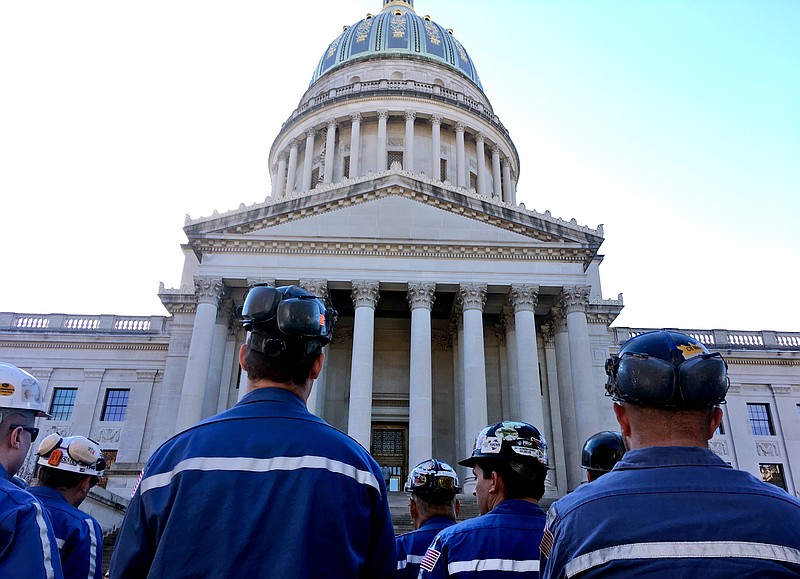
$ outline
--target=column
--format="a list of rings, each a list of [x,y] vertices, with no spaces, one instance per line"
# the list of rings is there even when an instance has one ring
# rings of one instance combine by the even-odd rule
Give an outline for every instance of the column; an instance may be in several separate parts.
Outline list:
[[[217,311],[216,320],[213,330],[211,354],[202,411],[201,420],[217,413],[225,358],[224,360],[231,316],[233,312],[233,304],[231,300],[224,300]]]
[[[540,428],[544,428],[544,420],[542,404],[534,312],[538,299],[539,285],[517,284],[511,286],[509,297],[509,303],[514,309],[516,332],[520,409],[524,421],[529,422]]]
[[[387,170],[387,122],[389,114],[387,110],[380,110],[378,113],[378,134],[376,152],[376,172],[381,172]]]
[[[355,113],[351,115],[351,133],[350,156],[350,164],[348,178],[353,179],[359,175],[360,140],[360,127],[362,118],[360,113]]]
[[[578,439],[575,411],[575,405],[570,364],[570,354],[566,323],[566,316],[564,310],[559,307],[553,307],[550,313],[550,323],[553,329],[556,359],[556,370],[558,377],[557,393],[560,407],[566,470],[566,480],[567,490],[573,490],[579,486],[583,478],[583,472],[580,467],[581,459],[580,455],[582,446],[585,440]]]
[[[441,123],[442,117],[434,115],[430,119],[432,134],[431,165],[431,171],[430,178],[438,180],[446,181],[446,175],[441,175]]]
[[[307,401],[307,405],[309,412],[321,417],[324,408],[325,392],[325,382],[326,372],[329,362],[327,357],[329,348],[327,344],[323,349],[323,353],[325,357],[322,370],[313,385],[311,392]],[[327,280],[311,279],[307,280],[301,279],[297,285],[323,300],[326,304],[329,297],[328,291]]]
[[[463,123],[459,122],[455,124],[456,134],[456,160],[457,186],[462,187],[466,187],[468,182],[466,179],[466,163],[464,137],[464,133],[465,127]]]
[[[404,144],[403,167],[405,171],[414,171],[414,124],[416,116],[416,111],[405,111],[405,133]]]
[[[502,199],[501,170],[499,148],[497,145],[493,145],[491,149],[492,155],[492,164],[493,186],[493,198]]]
[[[505,330],[507,357],[507,363],[509,376],[508,383],[509,405],[510,412],[509,418],[513,420],[521,420],[522,416],[520,413],[520,396],[518,374],[518,366],[515,317],[513,307],[509,306],[503,306],[502,310],[502,314]]]
[[[195,317],[176,422],[176,432],[184,430],[200,421],[202,417],[203,404],[212,348],[212,339],[219,301],[224,289],[222,278],[195,277],[195,292],[197,303]]]
[[[370,448],[372,406],[372,390],[374,343],[374,320],[375,310],[379,297],[379,285],[378,281],[353,280],[351,297],[352,297],[355,310],[351,371],[350,395],[348,417],[348,434],[368,449]]]
[[[507,203],[512,203],[512,185],[510,163],[506,157],[501,160],[501,166],[503,178],[502,193],[502,199]]]
[[[475,138],[476,148],[477,174],[477,193],[482,196],[486,196],[486,174],[485,157],[484,136],[482,133],[478,133]]]
[[[467,437],[464,430],[464,379],[463,375],[464,359],[463,346],[464,342],[463,329],[463,318],[461,306],[457,298],[454,307],[449,327],[453,340],[454,384],[454,412],[456,455],[466,457],[472,450],[472,440],[469,447],[465,447],[464,441]],[[466,479],[467,473],[471,475],[467,468],[462,468],[462,478]]]
[[[407,295],[411,313],[410,383],[409,390],[409,446],[408,465],[415,465],[433,456],[432,439],[432,387],[431,310],[435,297],[435,283],[410,283]]]
[[[330,119],[327,123],[325,159],[323,183],[326,184],[333,182],[333,177],[335,157],[335,140],[337,124],[335,119]]]
[[[776,444],[779,450],[778,456],[785,455],[785,460],[780,459],[765,451],[769,449],[769,441],[760,449],[765,457],[762,462],[770,462],[783,463],[787,491],[794,496],[800,496],[799,481],[793,475],[790,465],[799,463],[800,459],[800,423],[798,419],[798,408],[796,398],[792,396],[793,388],[791,384],[769,384],[773,394],[775,407],[774,420],[778,438]]]
[[[479,431],[487,425],[487,406],[485,360],[482,312],[486,301],[487,288],[485,284],[466,283],[459,286],[459,297],[463,310],[463,367],[464,397],[462,401],[464,408],[464,422],[465,448],[471,449],[475,438]]]
[[[516,198],[517,176],[513,171],[511,174],[511,179],[510,196],[511,194],[510,204],[516,205]]]
[[[590,286],[567,286],[562,289],[562,303],[566,313],[567,331],[570,355],[570,365],[575,401],[576,421],[578,438],[580,445],[598,430],[596,404],[599,398],[598,393],[599,385],[593,375],[586,310],[588,303],[590,290]]]
[[[312,128],[306,130],[306,138],[304,159],[301,191],[309,191],[312,187],[311,179],[312,175],[314,146],[314,140],[316,131]]]
[[[273,197],[278,198],[282,197],[284,194],[286,185],[287,155],[285,152],[280,152],[278,160],[278,168],[277,170],[276,179],[273,190]]]
[[[296,139],[291,141],[288,166],[288,173],[287,182],[284,195],[293,193],[296,187],[297,169],[297,159],[299,143]]]
[[[568,491],[566,468],[566,459],[563,427],[562,426],[562,414],[559,395],[559,386],[556,355],[555,335],[553,325],[549,323],[541,326],[541,334],[544,340],[545,359],[547,380],[547,391],[549,395],[550,438],[548,439],[551,462],[550,466],[555,472],[556,487],[560,496]]]

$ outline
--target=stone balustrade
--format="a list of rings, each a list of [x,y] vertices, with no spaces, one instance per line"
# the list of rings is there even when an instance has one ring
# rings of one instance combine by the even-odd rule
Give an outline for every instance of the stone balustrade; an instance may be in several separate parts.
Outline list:
[[[754,331],[686,329],[671,329],[691,336],[713,350],[794,350],[800,349],[800,332]],[[611,329],[615,345],[620,346],[630,338],[652,330],[652,328],[638,328],[618,327]]]
[[[35,314],[3,312],[0,315],[0,331],[40,331],[77,333],[84,332],[89,333],[106,332],[136,334],[165,332],[168,318],[164,316],[134,316],[100,315]]]

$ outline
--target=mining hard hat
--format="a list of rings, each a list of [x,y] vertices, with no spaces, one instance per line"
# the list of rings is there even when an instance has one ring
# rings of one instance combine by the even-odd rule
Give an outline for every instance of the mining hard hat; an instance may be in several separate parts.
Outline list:
[[[625,453],[625,449],[621,433],[612,431],[603,431],[595,434],[588,439],[585,443],[582,450],[581,467],[585,469],[596,471],[607,472],[611,471],[615,464],[622,458]]]
[[[449,504],[461,490],[456,472],[449,464],[435,459],[429,459],[418,464],[409,474],[404,490],[418,496],[428,503],[435,504]]]
[[[36,417],[51,417],[45,412],[42,391],[36,378],[27,372],[11,364],[0,362],[0,409],[14,409],[34,412]]]
[[[726,363],[719,353],[710,353],[700,341],[686,334],[670,331],[660,330],[641,334],[630,339],[623,344],[618,355],[608,359],[606,363],[607,383],[605,392],[615,400],[649,407],[685,409],[710,407],[724,402],[729,385]]]
[[[484,428],[476,438],[471,456],[457,463],[462,466],[469,467],[480,464],[481,460],[491,460],[505,463],[518,474],[529,479],[536,478],[537,473],[536,466],[548,467],[548,453],[545,438],[535,426],[524,422],[510,421],[503,421]]]
[[[37,464],[43,466],[90,476],[102,477],[106,466],[106,462],[98,444],[84,436],[74,436],[62,438],[58,433],[52,433],[42,440],[37,450],[38,459]]]
[[[241,312],[241,322],[244,328],[251,333],[247,343],[255,350],[271,355],[277,355],[286,349],[286,340],[295,339],[302,341],[314,340],[324,345],[331,341],[337,314],[333,308],[328,308],[320,298],[297,286],[289,286],[275,287],[267,285],[255,285],[247,293]]]

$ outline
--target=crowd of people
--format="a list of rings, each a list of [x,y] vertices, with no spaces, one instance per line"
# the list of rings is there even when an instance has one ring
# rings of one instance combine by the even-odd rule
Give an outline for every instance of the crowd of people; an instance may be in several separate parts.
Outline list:
[[[358,443],[306,410],[306,401],[324,362],[323,348],[332,338],[337,312],[300,287],[257,285],[249,291],[240,315],[248,336],[238,355],[247,379],[246,393],[237,405],[172,437],[153,453],[141,474],[119,533],[109,572],[111,579],[200,577],[413,578],[499,579],[509,577],[795,577],[800,575],[800,500],[729,465],[708,449],[708,442],[719,425],[728,385],[726,362],[690,336],[670,331],[649,332],[632,338],[606,363],[607,389],[620,430],[599,432],[584,443],[581,462],[589,481],[552,504],[546,513],[540,506],[550,465],[547,445],[539,427],[519,420],[490,424],[477,435],[471,455],[457,463],[472,471],[479,516],[459,523],[461,484],[451,465],[434,457],[413,467],[405,484],[414,531],[394,537],[387,492],[389,473]],[[34,418],[46,415],[37,379],[14,366],[0,363],[0,578],[101,578],[102,537],[97,521],[77,508],[104,473],[105,461],[97,444],[83,436],[45,436],[37,450],[37,485],[24,490],[12,481],[38,434]]]

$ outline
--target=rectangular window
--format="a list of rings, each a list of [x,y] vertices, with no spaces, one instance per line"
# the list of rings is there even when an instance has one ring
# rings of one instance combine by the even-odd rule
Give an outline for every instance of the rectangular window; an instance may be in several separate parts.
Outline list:
[[[320,168],[316,168],[312,170],[311,181],[311,189],[312,189],[316,188],[317,184],[321,182],[320,179],[321,179]]]
[[[470,172],[469,177],[470,175],[470,189],[476,191],[478,186],[477,174],[475,173]]]
[[[77,392],[77,388],[55,388],[49,412],[52,416],[52,420],[61,420],[65,421],[70,420],[73,412]]]
[[[388,162],[388,167],[391,169],[393,163],[398,162],[401,168],[403,167],[403,151],[389,151],[387,160]]]
[[[755,435],[775,436],[775,433],[768,404],[760,403],[748,403],[747,406],[752,433]]]
[[[123,421],[125,418],[128,402],[130,390],[126,389],[108,389],[106,393],[105,399],[102,412],[101,420],[106,421]]]
[[[439,181],[443,181],[447,180],[447,159],[440,159],[440,170]]]
[[[344,157],[343,161],[343,177],[348,178],[349,178],[350,172],[350,157],[349,155]]]
[[[761,476],[763,481],[773,484],[787,491],[784,474],[783,465],[781,464],[760,464]]]

